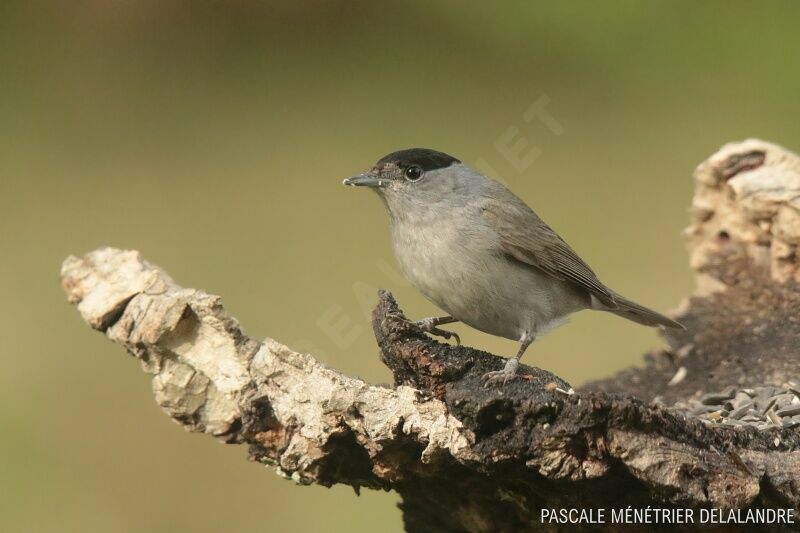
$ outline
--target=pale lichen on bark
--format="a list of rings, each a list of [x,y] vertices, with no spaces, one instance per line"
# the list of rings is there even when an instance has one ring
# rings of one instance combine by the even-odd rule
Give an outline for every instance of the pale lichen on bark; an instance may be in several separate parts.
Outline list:
[[[780,283],[791,280],[800,282],[800,262],[797,258],[797,249],[800,244],[800,157],[777,145],[755,139],[750,139],[743,142],[727,144],[695,170],[695,193],[691,209],[692,221],[686,232],[691,249],[690,264],[698,272],[700,289],[706,294],[709,290],[724,289],[725,284],[713,276],[722,253],[731,247],[739,247],[749,260],[757,265],[767,267],[771,276]]]
[[[252,403],[266,398],[275,420],[271,433],[253,435],[254,442],[273,439],[278,426],[284,441],[278,454],[266,458],[298,481],[311,482],[318,478],[314,471],[331,439],[347,429],[373,458],[379,455],[383,442],[392,442],[402,433],[422,446],[421,462],[441,449],[458,456],[468,449],[469,434],[454,417],[449,415],[444,404],[409,387],[388,388],[372,386],[324,367],[310,355],[300,354],[270,338],[260,343],[246,336],[235,319],[225,313],[218,298],[199,290],[181,288],[160,269],[143,260],[137,252],[104,248],[80,258],[70,257],[64,263],[61,276],[69,300],[76,304],[85,321],[138,358],[146,372],[154,375],[153,388],[157,402],[172,417],[192,431],[204,432],[230,442],[243,442],[242,413],[253,408]]]

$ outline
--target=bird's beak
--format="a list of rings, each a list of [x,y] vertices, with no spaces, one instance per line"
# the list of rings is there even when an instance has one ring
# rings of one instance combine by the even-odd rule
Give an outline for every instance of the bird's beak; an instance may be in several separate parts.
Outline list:
[[[381,188],[387,186],[389,182],[389,180],[376,177],[366,173],[360,175],[348,178],[343,181],[343,184],[349,186],[362,186],[376,188]]]

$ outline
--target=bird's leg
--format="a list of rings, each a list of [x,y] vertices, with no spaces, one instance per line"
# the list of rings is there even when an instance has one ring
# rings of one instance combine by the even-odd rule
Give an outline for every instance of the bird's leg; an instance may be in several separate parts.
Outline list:
[[[459,346],[461,343],[460,337],[456,333],[440,329],[436,326],[457,322],[459,321],[451,316],[447,316],[443,317],[429,317],[412,323],[423,331],[432,335],[443,337],[447,340],[453,337]]]
[[[521,345],[516,355],[506,361],[503,370],[489,372],[483,375],[484,387],[487,387],[491,384],[499,383],[505,385],[511,379],[515,377],[519,365],[519,361],[526,350],[535,340],[535,334],[530,334],[525,332],[520,340]]]

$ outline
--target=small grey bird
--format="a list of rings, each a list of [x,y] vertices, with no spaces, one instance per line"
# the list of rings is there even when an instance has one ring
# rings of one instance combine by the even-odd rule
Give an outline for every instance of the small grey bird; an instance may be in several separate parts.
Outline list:
[[[429,149],[414,148],[394,152],[381,158],[369,172],[344,180],[344,185],[369,187],[378,192],[390,217],[393,250],[402,272],[425,297],[447,312],[449,316],[428,318],[415,323],[425,331],[448,338],[456,334],[439,329],[439,325],[460,321],[478,330],[521,342],[518,353],[507,361],[503,369],[485,374],[485,383],[505,383],[516,374],[520,358],[537,336],[564,323],[568,315],[584,309],[606,311],[647,326],[682,328],[681,324],[625,298],[605,286],[575,251],[528,206],[502,184],[483,175],[450,155]]]

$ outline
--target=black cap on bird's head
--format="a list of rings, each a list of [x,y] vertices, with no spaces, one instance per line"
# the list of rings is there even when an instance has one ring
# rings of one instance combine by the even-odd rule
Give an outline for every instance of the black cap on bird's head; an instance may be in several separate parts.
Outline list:
[[[375,165],[376,170],[391,164],[403,169],[413,166],[418,166],[421,170],[426,171],[434,170],[447,167],[455,163],[460,163],[459,160],[445,153],[430,149],[420,148],[411,148],[393,152],[381,158]]]
[[[357,186],[364,186],[380,188],[387,186],[391,181],[400,178],[412,182],[420,180],[425,173],[436,170],[446,168],[454,164],[459,164],[459,160],[445,153],[430,149],[420,148],[412,148],[393,152],[381,158],[369,172],[344,180],[344,185]]]

